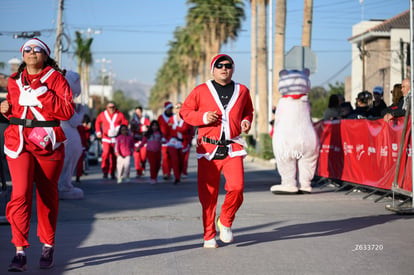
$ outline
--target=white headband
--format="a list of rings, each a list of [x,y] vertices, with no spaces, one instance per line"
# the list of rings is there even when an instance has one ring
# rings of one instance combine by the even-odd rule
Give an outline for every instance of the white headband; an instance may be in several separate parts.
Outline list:
[[[34,38],[29,40],[22,46],[21,51],[22,55],[23,55],[24,49],[26,46],[35,45],[41,47],[49,57],[51,52],[49,48],[44,42],[37,38]]]

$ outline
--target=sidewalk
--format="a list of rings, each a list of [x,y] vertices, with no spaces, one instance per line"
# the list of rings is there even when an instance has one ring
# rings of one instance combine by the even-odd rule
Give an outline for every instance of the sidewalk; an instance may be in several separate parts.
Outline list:
[[[31,246],[28,250],[28,274],[211,274],[217,275],[286,274],[413,274],[414,226],[412,216],[397,215],[384,209],[391,201],[387,197],[375,204],[375,195],[363,200],[364,193],[355,192],[348,195],[343,192],[334,192],[333,187],[315,188],[312,195],[275,196],[269,190],[270,186],[281,181],[272,165],[247,158],[245,162],[246,178],[244,202],[233,225],[234,243],[226,245],[217,239],[220,247],[216,249],[203,249],[201,210],[197,194],[195,153],[190,154],[189,176],[176,186],[159,178],[160,184],[149,185],[148,172],[143,178],[135,179],[128,183],[116,184],[116,180],[103,180],[99,166],[91,166],[88,175],[81,178],[81,185],[76,185],[85,191],[84,200],[61,201],[56,240],[55,267],[51,270],[38,270],[38,263],[41,248],[36,233],[37,218],[34,206],[30,235]],[[7,274],[7,267],[14,253],[9,225],[0,225],[0,274]],[[222,186],[217,210],[218,214],[224,198],[224,188]]]

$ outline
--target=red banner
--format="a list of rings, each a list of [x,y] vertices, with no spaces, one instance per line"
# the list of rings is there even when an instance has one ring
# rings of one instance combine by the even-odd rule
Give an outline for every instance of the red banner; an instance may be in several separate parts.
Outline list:
[[[395,174],[404,121],[403,117],[394,122],[386,123],[381,119],[376,120],[356,119],[349,119],[329,121],[321,121],[314,124],[319,136],[321,144],[318,165],[316,173],[319,176],[378,188],[391,190]],[[411,145],[411,124],[409,121],[405,138],[402,157],[400,163],[398,183],[399,188],[411,192],[412,188]]]

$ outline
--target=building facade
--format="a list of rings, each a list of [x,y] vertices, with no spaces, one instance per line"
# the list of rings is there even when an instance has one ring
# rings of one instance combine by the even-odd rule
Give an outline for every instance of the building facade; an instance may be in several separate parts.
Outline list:
[[[391,102],[392,96],[390,92],[395,84],[399,83],[410,74],[409,58],[410,46],[410,14],[408,10],[387,20],[374,20],[361,22],[353,26],[352,31],[352,36],[348,40],[352,45],[352,64],[351,87],[347,89],[346,99],[354,104],[357,93],[366,90],[372,93],[374,86],[382,86],[384,90],[384,99],[388,106]]]

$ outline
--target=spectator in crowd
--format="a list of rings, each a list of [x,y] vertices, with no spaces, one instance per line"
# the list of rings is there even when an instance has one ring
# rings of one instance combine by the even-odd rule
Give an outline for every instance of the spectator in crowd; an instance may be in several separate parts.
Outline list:
[[[374,101],[373,102],[373,106],[371,110],[371,112],[372,116],[376,118],[381,117],[381,114],[384,109],[387,108],[386,104],[383,99],[383,87],[379,86],[375,86],[373,90]]]
[[[117,137],[116,136],[115,154],[117,158],[117,183],[120,184],[124,180],[129,181],[131,157],[133,153],[134,147],[134,138],[130,135],[129,130],[127,125],[122,124],[119,129]]]
[[[401,91],[403,95],[402,104],[401,108],[399,107],[395,109],[387,109],[387,111],[384,115],[384,121],[387,122],[395,118],[404,116],[405,115],[405,111],[407,107],[408,102],[410,99],[411,93],[410,86],[411,86],[409,78],[405,78],[407,79],[404,79],[401,85]],[[394,100],[394,95],[393,98]]]
[[[34,38],[24,43],[20,50],[22,55],[23,61],[16,72],[9,77],[7,88],[7,98],[1,102],[0,107],[1,113],[10,120],[10,124],[4,134],[5,139],[4,150],[6,154],[13,186],[10,200],[7,205],[6,216],[11,226],[12,242],[16,248],[16,253],[7,270],[14,272],[21,272],[27,270],[27,261],[25,249],[29,246],[29,232],[32,211],[34,182],[36,182],[37,234],[43,245],[39,265],[41,269],[48,269],[53,267],[55,246],[55,241],[59,202],[58,183],[64,162],[65,147],[63,142],[67,139],[60,125],[61,121],[70,119],[74,113],[74,108],[72,92],[62,70],[58,66],[55,60],[50,57],[51,52],[48,46],[40,39]]]
[[[329,98],[328,107],[325,111],[323,115],[323,120],[333,120],[338,119],[341,117],[340,110],[340,100],[337,94],[331,94]]]
[[[170,157],[168,153],[168,147],[167,142],[169,141],[170,137],[171,127],[173,123],[173,104],[169,101],[168,101],[164,103],[164,110],[162,114],[158,117],[158,121],[160,128],[160,130],[166,142],[162,144],[162,168],[163,176],[164,180],[168,180],[171,176],[171,162]]]
[[[347,102],[343,102],[340,106],[340,115],[342,119],[347,118],[354,110],[350,102],[346,101]]]
[[[395,84],[392,91],[391,90],[392,98],[392,104],[396,105],[400,104],[399,103],[404,97],[402,90],[402,86],[399,82],[398,84]],[[401,105],[402,107],[402,104]]]
[[[383,117],[388,113],[390,113],[398,109],[401,109],[402,111],[402,107],[404,102],[404,97],[401,89],[401,85],[402,84],[398,83],[394,85],[392,91],[391,89],[392,99],[392,104],[391,104],[381,112],[381,116]]]
[[[253,118],[253,107],[249,91],[247,87],[232,80],[234,69],[234,61],[229,55],[219,54],[213,58],[210,68],[214,80],[209,80],[193,89],[184,102],[180,114],[185,122],[194,126],[199,126],[197,138],[198,178],[198,190],[200,202],[202,206],[204,233],[204,248],[216,248],[216,211],[221,175],[222,171],[226,180],[225,186],[226,194],[217,223],[220,234],[220,240],[225,243],[233,242],[233,234],[231,229],[237,211],[243,203],[244,179],[243,157],[248,154],[244,149],[244,143],[240,134],[249,132]]]
[[[372,99],[372,94],[367,91],[363,91],[359,93],[358,94],[356,100],[356,107],[347,117],[347,118],[354,119],[360,119],[367,118],[371,117],[371,113]]]
[[[103,174],[103,178],[106,179],[108,178],[108,173],[110,173],[112,179],[115,179],[116,162],[115,149],[115,139],[119,131],[120,126],[123,124],[128,125],[128,121],[122,113],[117,109],[115,104],[113,101],[109,101],[106,107],[106,110],[102,112],[97,116],[95,124],[96,137],[102,141],[102,146],[101,167]]]
[[[148,118],[143,115],[143,109],[141,106],[137,106],[134,113],[133,117],[130,123],[131,129],[132,134],[135,142],[135,148],[137,148],[142,140],[143,136],[148,129],[150,122]],[[139,151],[135,149],[133,154],[134,158],[134,162],[136,171],[137,178],[143,175],[145,170],[146,156],[146,148],[142,147]]]
[[[160,126],[157,120],[153,120],[150,125],[148,131],[144,135],[142,141],[136,149],[136,150],[140,151],[146,144],[147,153],[147,157],[150,167],[150,184],[157,184],[157,179],[158,173],[160,169],[161,163],[161,154],[163,139],[162,133],[160,130]]]

